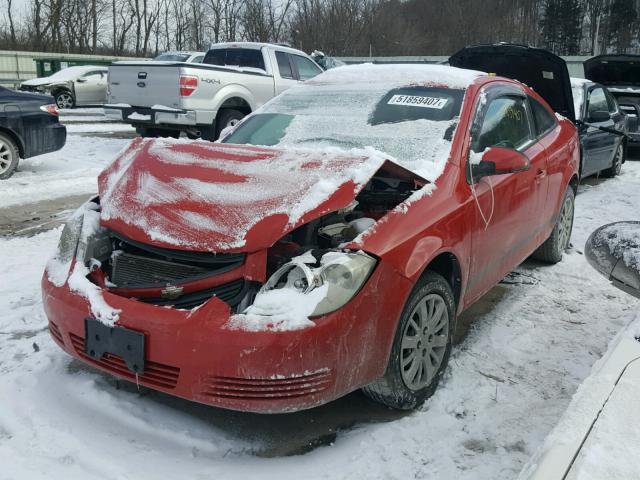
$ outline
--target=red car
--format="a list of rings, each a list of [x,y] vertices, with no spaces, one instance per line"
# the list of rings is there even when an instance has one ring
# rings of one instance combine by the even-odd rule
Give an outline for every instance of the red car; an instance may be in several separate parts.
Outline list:
[[[52,337],[67,353],[106,372],[179,397],[229,409],[260,412],[286,412],[318,406],[360,388],[373,399],[398,409],[412,409],[433,393],[446,366],[457,316],[530,255],[549,262],[558,262],[569,242],[578,174],[579,145],[575,125],[555,113],[535,91],[514,80],[446,66],[364,65],[336,68],[290,90],[244,120],[219,143],[165,139],[136,139],[99,177],[99,195],[81,208],[65,226],[56,256],[49,262],[42,282],[44,304]]]

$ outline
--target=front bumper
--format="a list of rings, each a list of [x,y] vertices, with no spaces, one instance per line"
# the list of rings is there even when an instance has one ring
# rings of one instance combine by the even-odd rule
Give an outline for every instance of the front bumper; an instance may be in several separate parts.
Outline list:
[[[406,296],[411,288],[410,282],[380,263],[363,289],[344,307],[336,312],[315,320],[316,326],[300,330],[279,332],[230,330],[226,325],[230,317],[229,306],[215,297],[195,310],[181,310],[156,306],[121,297],[104,291],[104,299],[110,306],[122,310],[117,325],[145,333],[145,371],[137,379],[142,385],[193,401],[229,409],[267,413],[294,411],[313,407],[335,399],[373,381],[384,372],[397,322]],[[96,362],[84,350],[84,319],[90,316],[90,307],[86,299],[70,290],[66,283],[60,287],[53,285],[45,273],[42,282],[43,301],[52,337],[66,352],[82,361],[122,378],[136,382],[135,375],[126,368],[124,361],[115,355],[107,354]],[[395,295],[381,295],[382,289],[393,285]]]

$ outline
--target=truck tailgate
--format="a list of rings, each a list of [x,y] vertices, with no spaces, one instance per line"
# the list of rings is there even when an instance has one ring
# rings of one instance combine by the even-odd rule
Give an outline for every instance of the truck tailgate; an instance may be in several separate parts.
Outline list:
[[[168,62],[119,62],[109,66],[109,84],[110,90],[108,104],[128,104],[135,107],[150,107],[154,105],[161,105],[174,108],[180,108],[179,81],[181,65]]]

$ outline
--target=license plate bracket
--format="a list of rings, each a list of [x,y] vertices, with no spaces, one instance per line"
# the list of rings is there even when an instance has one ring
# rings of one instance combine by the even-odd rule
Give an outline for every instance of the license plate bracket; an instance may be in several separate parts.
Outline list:
[[[92,358],[98,361],[107,353],[119,356],[125,362],[128,369],[135,374],[140,374],[144,372],[145,362],[145,337],[144,333],[117,326],[110,327],[93,318],[85,318],[85,352]]]

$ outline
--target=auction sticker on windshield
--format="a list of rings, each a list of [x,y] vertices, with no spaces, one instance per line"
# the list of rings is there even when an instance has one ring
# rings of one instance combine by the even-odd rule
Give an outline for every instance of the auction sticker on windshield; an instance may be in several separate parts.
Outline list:
[[[439,98],[423,96],[407,95],[393,95],[387,103],[391,105],[414,106],[426,108],[442,109],[446,104],[448,100],[447,98]]]

